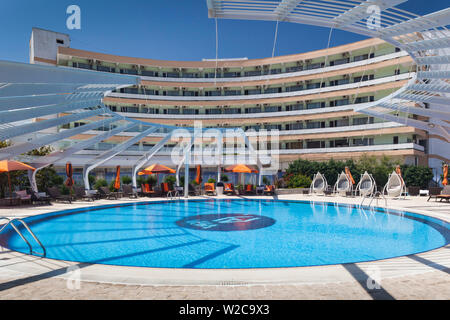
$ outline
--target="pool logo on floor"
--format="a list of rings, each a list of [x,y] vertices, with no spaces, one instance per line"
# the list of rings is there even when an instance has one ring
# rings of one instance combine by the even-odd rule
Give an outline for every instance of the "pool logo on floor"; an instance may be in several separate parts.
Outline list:
[[[244,214],[208,214],[206,215],[198,215],[190,217],[177,221],[176,224],[181,227],[197,230],[208,231],[243,231],[259,229],[269,227],[276,223],[276,220],[265,216]]]

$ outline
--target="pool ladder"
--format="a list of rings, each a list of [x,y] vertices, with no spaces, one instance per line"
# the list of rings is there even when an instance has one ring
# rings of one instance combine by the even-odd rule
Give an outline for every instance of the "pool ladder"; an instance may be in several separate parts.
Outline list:
[[[176,191],[169,191],[167,195],[168,198],[170,198],[170,200],[180,200],[181,198],[180,194],[178,190],[174,190]]]
[[[387,199],[384,195],[384,194],[378,191],[376,192],[371,194],[369,197],[363,196],[363,198],[360,204],[360,206],[363,206],[366,199],[370,199],[369,206],[370,207],[371,207],[374,200],[375,198],[376,200],[376,206],[378,206],[378,200],[379,200],[378,196],[380,196],[384,199],[385,205],[386,208],[387,206]]]
[[[30,255],[34,254],[43,257],[47,256],[46,255],[46,250],[45,248],[37,237],[32,231],[28,225],[22,219],[18,218],[11,219],[6,217],[0,217],[0,221],[3,220],[7,220],[8,222],[0,228],[0,233],[1,233],[10,225],[29,247]],[[42,252],[39,252],[33,251],[32,245],[30,243],[19,229],[14,223],[15,222],[19,222],[31,235],[38,245],[42,248]]]

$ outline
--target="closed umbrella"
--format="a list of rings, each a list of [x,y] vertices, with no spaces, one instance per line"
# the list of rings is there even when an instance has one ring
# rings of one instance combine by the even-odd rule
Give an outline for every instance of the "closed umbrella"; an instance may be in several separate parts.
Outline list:
[[[347,176],[348,176],[350,180],[353,185],[355,184],[355,182],[354,178],[353,178],[351,173],[348,167],[345,167],[345,172]]]
[[[10,172],[15,171],[25,171],[30,170],[34,171],[36,169],[24,163],[23,163],[15,161],[3,160],[4,161],[0,161],[0,172],[7,172],[8,176],[8,182],[10,194],[10,197],[12,197],[12,188],[11,183]],[[12,202],[12,200],[9,201]]]
[[[114,186],[115,190],[120,190],[121,184],[120,179],[120,175],[121,167],[119,166],[117,166],[116,171],[116,177]]]
[[[444,177],[442,183],[444,186],[448,185],[448,166],[449,165],[445,164],[443,169],[443,173]]]
[[[74,185],[73,174],[73,168],[71,163],[69,162],[67,163],[66,164],[66,172],[67,180],[65,181],[65,185],[70,188]]]
[[[197,171],[196,180],[195,180],[198,185],[200,185],[202,181],[202,172],[201,165],[198,165],[197,167]]]

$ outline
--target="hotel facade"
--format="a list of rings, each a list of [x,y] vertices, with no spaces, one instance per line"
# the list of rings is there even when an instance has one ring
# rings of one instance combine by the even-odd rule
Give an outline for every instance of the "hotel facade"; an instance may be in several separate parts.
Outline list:
[[[68,35],[34,28],[30,42],[30,63],[139,76],[141,80],[140,85],[122,88],[109,93],[103,100],[105,106],[114,112],[131,119],[171,126],[192,127],[196,121],[201,121],[203,128],[242,128],[252,140],[255,145],[261,130],[279,130],[278,150],[281,171],[286,169],[290,163],[298,159],[321,161],[332,159],[339,160],[358,159],[365,155],[379,157],[385,155],[410,165],[429,165],[429,135],[425,131],[354,111],[355,107],[384,98],[407,84],[417,70],[414,61],[407,53],[382,40],[374,38],[317,51],[262,59],[235,59],[192,61],[166,61],[118,56],[72,48]],[[78,155],[94,156],[139,133],[125,131],[87,150],[80,151]],[[123,153],[129,157],[137,157],[160,141],[164,135],[158,132],[144,138]],[[56,130],[65,130],[86,124],[78,121],[60,127]],[[98,134],[93,130],[73,138],[85,140]]]

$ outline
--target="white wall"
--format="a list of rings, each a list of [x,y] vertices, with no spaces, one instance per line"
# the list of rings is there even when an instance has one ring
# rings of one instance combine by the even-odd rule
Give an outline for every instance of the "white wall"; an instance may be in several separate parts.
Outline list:
[[[30,63],[33,64],[51,65],[52,64],[36,61],[35,62],[35,57],[49,60],[56,61],[57,59],[57,48],[60,46],[66,47],[70,47],[70,39],[69,35],[41,29],[37,28],[33,28],[31,37],[30,42]],[[61,40],[65,43],[59,45],[56,40]]]

